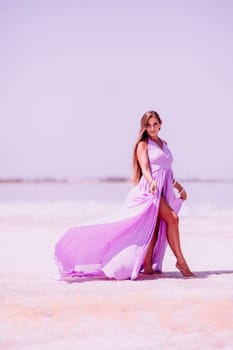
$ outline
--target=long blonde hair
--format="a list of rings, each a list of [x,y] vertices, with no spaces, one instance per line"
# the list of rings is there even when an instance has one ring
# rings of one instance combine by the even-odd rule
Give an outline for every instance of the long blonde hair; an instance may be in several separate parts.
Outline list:
[[[147,125],[150,118],[153,117],[157,118],[158,122],[162,125],[162,121],[158,113],[154,111],[148,111],[142,116],[140,125],[140,129],[137,141],[136,142],[133,153],[133,175],[131,181],[136,185],[139,181],[142,175],[142,171],[140,165],[138,161],[137,153],[137,149],[139,142],[146,140],[148,136],[147,131]]]

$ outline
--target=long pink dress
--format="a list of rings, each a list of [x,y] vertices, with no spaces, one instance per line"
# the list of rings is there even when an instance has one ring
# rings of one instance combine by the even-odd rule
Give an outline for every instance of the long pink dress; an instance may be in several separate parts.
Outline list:
[[[156,182],[157,186],[156,192],[152,195],[149,191],[149,185],[143,175],[139,183],[131,189],[122,207],[119,211],[95,224],[84,226],[73,227],[67,231],[57,243],[55,247],[55,257],[62,277],[71,276],[105,276],[119,280],[126,279],[136,279],[142,267],[144,258],[155,229],[161,195],[162,194],[175,212],[178,212],[182,203],[182,199],[176,197],[173,187],[172,155],[165,142],[162,149],[152,140],[148,137],[148,154],[152,175]],[[153,268],[162,272],[162,264],[167,244],[166,233],[166,224],[161,219],[159,229],[158,238],[154,249],[153,258]]]

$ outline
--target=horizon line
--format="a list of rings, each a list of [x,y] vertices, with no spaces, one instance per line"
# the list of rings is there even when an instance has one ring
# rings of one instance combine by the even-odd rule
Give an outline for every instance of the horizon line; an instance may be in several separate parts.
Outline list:
[[[0,184],[14,184],[31,183],[35,184],[40,183],[61,183],[72,184],[77,183],[77,184],[94,182],[92,183],[105,183],[110,182],[114,183],[125,182],[130,182],[130,177],[116,176],[99,177],[93,178],[59,178],[46,176],[44,177],[33,177],[29,178],[25,177],[8,177],[0,178]],[[229,182],[233,182],[233,178],[208,178],[190,177],[185,178],[178,178],[178,181],[185,182]]]

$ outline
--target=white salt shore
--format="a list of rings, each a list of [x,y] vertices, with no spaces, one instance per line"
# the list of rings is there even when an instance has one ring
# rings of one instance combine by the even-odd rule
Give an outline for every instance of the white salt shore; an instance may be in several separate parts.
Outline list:
[[[1,231],[0,264],[0,350],[31,350],[104,349],[108,350],[139,349],[147,350],[152,349],[232,349],[233,341],[233,237],[232,232],[233,218],[231,209],[213,213],[208,216],[184,214],[181,218],[181,237],[183,250],[192,270],[197,274],[196,278],[186,279],[174,268],[175,260],[169,248],[166,252],[163,274],[150,277],[141,277],[135,281],[112,281],[101,279],[72,279],[68,282],[60,281],[52,255],[54,244],[64,231],[72,225],[94,219],[117,206],[116,203],[101,205],[92,201],[81,205],[76,202],[12,202],[0,204]]]

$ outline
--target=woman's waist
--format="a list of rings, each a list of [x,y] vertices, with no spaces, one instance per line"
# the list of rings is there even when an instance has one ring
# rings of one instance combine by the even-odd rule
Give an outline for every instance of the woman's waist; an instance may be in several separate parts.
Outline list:
[[[151,166],[151,171],[152,175],[158,172],[159,171],[163,171],[167,173],[173,172],[172,171],[171,167],[162,166],[158,165],[153,165],[155,166]]]

